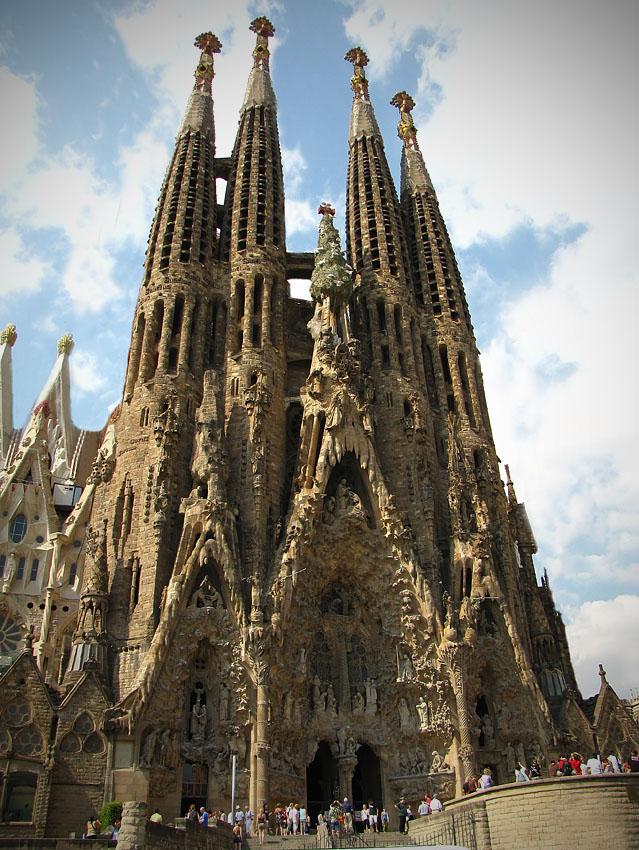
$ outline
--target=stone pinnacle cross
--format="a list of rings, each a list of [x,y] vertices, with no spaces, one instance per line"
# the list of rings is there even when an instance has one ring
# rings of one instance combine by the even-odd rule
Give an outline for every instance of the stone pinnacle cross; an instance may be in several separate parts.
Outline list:
[[[262,16],[253,20],[250,26],[250,30],[257,34],[257,42],[253,54],[255,67],[268,71],[269,69],[269,59],[270,53],[268,47],[268,38],[273,36],[275,32],[274,26],[266,17]]]
[[[351,62],[354,66],[354,72],[351,81],[351,87],[355,94],[355,97],[359,97],[363,99],[368,99],[368,82],[365,75],[364,67],[368,64],[369,60],[365,52],[359,47],[353,47],[345,54],[345,60]]]
[[[389,103],[398,108],[400,112],[400,120],[398,124],[398,137],[403,140],[405,147],[411,147],[418,150],[416,134],[416,128],[410,111],[416,106],[413,98],[406,91],[402,91],[395,94]]]
[[[214,75],[213,64],[213,53],[220,53],[222,45],[219,39],[211,31],[201,34],[195,39],[194,46],[198,47],[201,51],[200,60],[194,74],[196,80],[194,88],[197,90],[209,93],[211,92],[211,82]]]

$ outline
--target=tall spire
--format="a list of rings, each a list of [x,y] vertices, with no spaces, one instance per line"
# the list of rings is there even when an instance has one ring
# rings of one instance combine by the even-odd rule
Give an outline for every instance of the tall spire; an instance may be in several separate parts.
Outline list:
[[[220,53],[222,45],[219,39],[211,31],[199,35],[193,44],[201,50],[200,60],[194,73],[195,79],[194,87],[189,99],[180,130],[179,137],[188,130],[206,132],[213,140],[214,134],[212,103],[212,80],[214,76],[214,67],[213,54]]]
[[[353,64],[353,75],[351,79],[351,87],[354,93],[349,134],[349,143],[352,144],[354,140],[363,136],[378,136],[381,140],[381,135],[369,97],[368,84],[364,69],[369,62],[368,56],[361,47],[355,47],[346,52],[345,59]]]
[[[271,22],[263,16],[253,20],[250,26],[251,31],[256,33],[257,39],[253,53],[254,65],[250,73],[241,113],[253,106],[264,105],[276,109],[276,100],[270,78],[269,68],[270,52],[268,46],[268,39],[274,35],[275,29]]]
[[[411,113],[415,106],[415,101],[405,90],[395,94],[390,103],[400,111],[400,120],[398,124],[398,136],[403,142],[401,173],[401,195],[407,189],[411,191],[433,189],[433,187],[417,142],[417,130]]]
[[[253,57],[254,63],[249,76],[245,97],[241,110],[240,124],[236,138],[226,196],[226,211],[222,252],[225,259],[236,249],[241,251],[254,245],[263,246],[272,245],[281,251],[284,244],[284,205],[283,182],[276,114],[276,100],[270,78],[268,40],[276,30],[267,18],[259,17],[252,22],[250,28],[257,36]],[[232,232],[234,241],[230,245]]]
[[[462,325],[470,335],[470,341],[474,345],[473,331],[460,273],[443,217],[440,211],[436,194],[417,142],[416,130],[411,113],[415,105],[414,100],[406,91],[397,93],[390,102],[400,110],[398,134],[403,141],[401,176],[401,193],[402,205],[408,226],[407,230],[411,252],[415,259],[416,296],[419,303],[430,306],[436,319],[449,319]]]
[[[349,159],[347,193],[347,256],[357,274],[366,266],[387,278],[389,283],[391,278],[400,279],[399,288],[406,288],[409,267],[398,198],[385,155],[383,142],[368,93],[368,83],[364,70],[369,61],[365,52],[358,46],[346,52],[345,59],[354,65],[351,86],[354,93],[349,134]]]

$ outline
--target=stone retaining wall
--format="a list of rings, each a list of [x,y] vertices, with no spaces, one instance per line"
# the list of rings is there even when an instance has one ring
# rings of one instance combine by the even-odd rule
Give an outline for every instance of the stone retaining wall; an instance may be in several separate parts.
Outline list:
[[[410,836],[420,843],[439,838],[444,828],[450,826],[452,832],[453,820],[461,821],[461,814],[473,813],[477,846],[486,850],[563,850],[567,847],[613,847],[617,850],[635,850],[639,845],[639,775],[607,775],[541,780],[502,786],[448,803],[443,813],[420,818],[410,823]]]

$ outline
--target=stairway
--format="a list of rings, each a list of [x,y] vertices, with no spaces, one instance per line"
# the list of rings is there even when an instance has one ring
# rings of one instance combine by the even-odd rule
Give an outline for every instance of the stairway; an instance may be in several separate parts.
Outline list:
[[[354,850],[363,850],[363,848],[382,848],[392,846],[411,846],[415,844],[407,834],[401,834],[395,830],[384,833],[357,833],[353,835],[345,835],[334,841],[332,845],[333,848],[348,848]],[[268,834],[265,838],[263,847],[269,850],[316,850],[318,846],[316,833],[311,834],[281,837]],[[260,845],[257,836],[253,836],[243,841],[241,850],[259,850]]]

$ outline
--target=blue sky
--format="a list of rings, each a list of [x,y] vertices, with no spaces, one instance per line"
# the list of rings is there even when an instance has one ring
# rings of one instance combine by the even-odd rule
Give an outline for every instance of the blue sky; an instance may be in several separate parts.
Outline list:
[[[345,51],[358,43],[369,53],[370,92],[396,181],[401,150],[396,134],[397,111],[388,104],[394,92],[405,88],[415,99],[419,141],[456,248],[478,341],[498,454],[510,466],[519,499],[526,504],[539,546],[536,569],[548,571],[555,598],[566,619],[578,679],[586,697],[598,689],[597,663],[602,662],[621,696],[639,686],[635,649],[639,642],[639,505],[637,286],[638,179],[636,141],[639,136],[637,36],[639,13],[633,0],[540,0],[533,4],[519,0],[386,0],[290,0],[231,4],[217,0],[85,2],[5,0],[0,9],[0,96],[4,117],[0,145],[0,324],[16,323],[19,337],[13,350],[15,427],[23,424],[55,360],[57,338],[73,333],[73,414],[78,426],[99,429],[120,397],[132,318],[153,210],[199,56],[192,39],[202,31],[213,30],[223,42],[213,83],[218,155],[230,154],[255,40],[247,25],[258,14],[268,14],[276,28],[271,63],[285,167],[288,250],[315,249],[318,201],[333,201],[342,235],[351,93]]]

